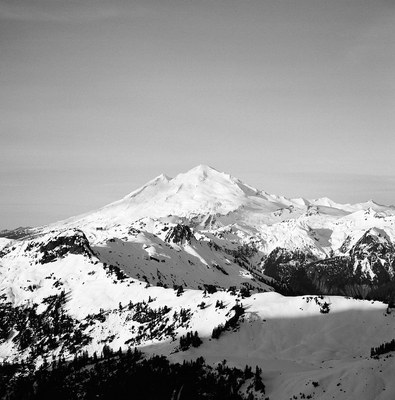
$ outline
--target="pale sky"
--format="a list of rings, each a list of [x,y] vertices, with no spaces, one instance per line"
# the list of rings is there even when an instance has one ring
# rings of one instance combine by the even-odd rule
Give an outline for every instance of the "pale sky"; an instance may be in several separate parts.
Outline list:
[[[0,0],[0,229],[46,224],[97,208],[120,198],[161,173],[174,176],[199,164],[207,164],[229,173],[262,190],[280,195],[311,198],[327,196],[338,202],[359,202],[371,199],[384,204],[395,204],[395,0],[193,0],[178,1],[84,0]]]

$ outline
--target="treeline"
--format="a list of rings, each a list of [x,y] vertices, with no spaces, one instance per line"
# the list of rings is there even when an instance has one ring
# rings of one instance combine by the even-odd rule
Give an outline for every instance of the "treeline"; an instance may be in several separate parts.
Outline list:
[[[202,356],[194,361],[171,364],[165,356],[155,356],[146,359],[141,351],[129,349],[126,353],[118,352],[114,353],[107,345],[99,357],[95,354],[91,358],[85,352],[71,362],[60,359],[49,365],[44,365],[36,371],[30,371],[23,366],[5,365],[0,366],[0,398],[7,400],[71,400],[78,399],[82,400],[131,399],[194,400],[205,398],[222,400],[253,400],[264,393],[265,387],[262,381],[260,368],[256,368],[253,374],[249,366],[243,371],[233,367],[228,367],[224,361],[215,367],[208,366]]]
[[[80,322],[69,315],[65,306],[69,295],[63,291],[55,295],[49,296],[43,300],[42,304],[45,308],[43,312],[38,312],[38,304],[25,304],[18,307],[7,301],[6,295],[0,296],[0,345],[8,340],[13,332],[12,343],[24,358],[33,360],[40,356],[44,358],[51,358],[56,349],[65,356],[79,352],[93,340],[88,332],[106,321],[109,315],[115,313],[121,314],[126,321],[133,321],[137,324],[132,326],[132,336],[124,343],[130,346],[138,346],[144,342],[155,339],[157,340],[176,339],[178,329],[182,328],[189,329],[192,312],[190,308],[182,308],[173,312],[167,305],[155,309],[149,306],[153,299],[149,298],[148,302],[144,301],[134,303],[130,302],[124,305],[120,303],[118,308],[111,310],[100,309],[99,313],[89,315]]]
[[[371,350],[371,357],[375,357],[379,355],[395,351],[395,339],[393,339],[389,342],[386,342],[382,344],[377,347],[372,347]]]

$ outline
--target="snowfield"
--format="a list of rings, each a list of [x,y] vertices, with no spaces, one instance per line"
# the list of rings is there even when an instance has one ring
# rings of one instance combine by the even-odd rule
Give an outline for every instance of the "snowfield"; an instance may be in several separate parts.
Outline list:
[[[284,198],[258,190],[229,175],[205,166],[199,166],[174,178],[161,175],[118,201],[93,212],[49,225],[28,230],[28,234],[20,239],[0,238],[0,290],[2,327],[0,341],[0,360],[12,362],[34,358],[37,365],[52,357],[62,356],[70,360],[81,351],[100,354],[105,344],[116,350],[136,346],[149,353],[162,354],[177,362],[202,356],[213,365],[225,359],[227,363],[243,369],[246,364],[262,368],[267,397],[271,399],[395,399],[395,366],[392,352],[371,358],[371,349],[395,338],[395,312],[384,302],[313,293],[286,297],[275,291],[280,286],[276,276],[265,274],[278,268],[297,268],[305,262],[314,282],[322,289],[329,278],[317,278],[318,270],[326,272],[343,257],[350,261],[353,284],[378,285],[390,282],[394,275],[395,208],[372,202],[342,205],[325,198],[313,200]],[[196,331],[204,343],[181,352],[179,337]],[[31,328],[39,319],[50,333],[60,314],[64,330],[53,334],[53,340],[48,342],[45,332]],[[31,329],[27,339],[23,336],[26,329]],[[218,339],[212,332],[219,328]]]

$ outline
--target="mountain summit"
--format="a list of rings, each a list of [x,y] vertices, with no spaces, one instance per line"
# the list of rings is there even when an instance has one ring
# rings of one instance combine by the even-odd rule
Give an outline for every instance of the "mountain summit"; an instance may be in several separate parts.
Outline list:
[[[232,176],[205,165],[199,165],[184,173],[179,174],[172,179],[162,174],[127,195],[122,199],[112,203],[92,213],[71,219],[73,225],[76,221],[80,223],[99,222],[104,224],[125,223],[145,217],[158,218],[172,216],[191,218],[200,215],[226,215],[239,209],[255,210],[261,213],[272,212],[279,208],[288,206],[289,201],[284,203],[277,198],[250,186]]]
[[[105,226],[112,226],[116,224],[127,224],[145,217],[155,218],[176,217],[201,221],[211,216],[224,220],[223,224],[240,222],[255,226],[282,221],[290,217],[295,218],[299,217],[306,213],[318,212],[325,214],[341,216],[360,210],[365,210],[368,206],[376,211],[388,210],[388,208],[370,202],[353,205],[348,204],[344,205],[336,203],[327,198],[313,200],[301,199],[291,199],[281,196],[272,195],[257,189],[228,174],[206,165],[198,165],[190,170],[171,178],[164,174],[159,175],[138,189],[133,191],[120,200],[114,202],[96,211],[64,221],[69,226],[82,226],[99,224]]]

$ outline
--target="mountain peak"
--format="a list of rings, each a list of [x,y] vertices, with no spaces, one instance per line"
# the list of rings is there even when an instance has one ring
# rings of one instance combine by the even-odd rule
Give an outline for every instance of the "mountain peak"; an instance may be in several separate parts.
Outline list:
[[[262,197],[259,191],[227,173],[221,172],[212,167],[201,164],[184,173],[179,174],[173,178],[169,178],[163,173],[136,190],[130,193],[122,199],[108,205],[88,215],[85,221],[93,221],[96,225],[99,220],[101,224],[127,223],[145,217],[157,218],[171,215],[188,218],[192,216],[213,214],[226,215],[241,208],[255,209],[273,211],[281,206],[267,199]],[[74,218],[73,223],[78,220]]]
[[[243,182],[239,179],[227,173],[219,171],[211,166],[200,164],[185,172],[170,178],[163,173],[119,200],[90,213],[67,220],[69,224],[75,225],[79,221],[84,220],[84,224],[104,225],[127,224],[144,217],[157,218],[172,216],[187,218],[196,218],[201,216],[214,215],[223,216],[228,222],[231,214],[234,221],[246,221],[250,224],[256,225],[275,222],[289,214],[296,218],[304,212],[310,205],[323,206],[325,214],[343,216],[347,213],[355,213],[356,210],[361,211],[367,208],[362,205],[345,205],[338,204],[327,198],[322,198],[314,200],[294,199],[288,199],[282,196],[275,196],[259,190]],[[357,218],[366,218],[365,214]]]
[[[225,172],[221,172],[214,168],[206,165],[201,164],[184,173],[178,175],[171,181],[175,185],[179,185],[179,190],[188,188],[192,196],[198,194],[201,198],[201,200],[206,200],[210,197],[212,201],[216,197],[216,202],[225,202],[229,201],[234,202],[237,198],[238,207],[243,203],[245,198],[251,196],[256,196],[260,193],[258,190],[244,183],[239,179]],[[204,194],[203,198],[199,195]]]
[[[218,170],[210,166],[203,164],[199,164],[188,171],[187,173],[190,172],[194,171],[199,172],[205,173],[212,172],[219,172]]]
[[[156,181],[170,181],[172,178],[167,175],[163,173],[161,174],[154,179]]]
[[[181,175],[192,176],[197,176],[201,177],[206,178],[209,176],[221,174],[222,175],[223,173],[210,166],[202,164],[201,164],[187,171],[187,172]]]

